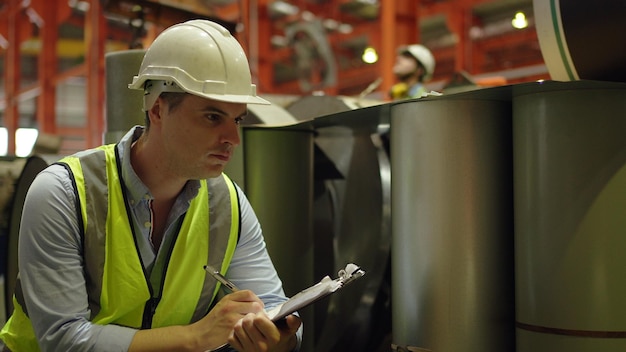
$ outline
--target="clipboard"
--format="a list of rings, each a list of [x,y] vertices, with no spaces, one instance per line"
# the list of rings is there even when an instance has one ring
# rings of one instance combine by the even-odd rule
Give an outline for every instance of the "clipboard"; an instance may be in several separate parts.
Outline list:
[[[338,277],[334,279],[326,276],[318,283],[298,293],[279,305],[265,312],[273,322],[277,322],[289,315],[337,291],[357,279],[365,275],[365,271],[353,263],[348,263],[346,267],[338,272]],[[239,289],[213,268],[207,264],[203,268],[213,276],[227,288],[234,291]],[[215,349],[204,352],[217,352],[230,350],[230,346],[227,343]]]
[[[279,305],[271,309],[266,311],[269,317],[272,321],[276,322],[293,313],[300,309],[305,307],[339,290],[355,280],[365,275],[365,271],[353,263],[348,263],[346,267],[338,272],[338,277],[334,279],[326,276],[318,283],[298,293]]]

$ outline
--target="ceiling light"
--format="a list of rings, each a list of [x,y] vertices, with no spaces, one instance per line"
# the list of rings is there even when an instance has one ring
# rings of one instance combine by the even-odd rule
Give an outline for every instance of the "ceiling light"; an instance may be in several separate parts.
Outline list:
[[[374,63],[378,61],[378,55],[376,51],[373,47],[366,47],[363,52],[362,57],[363,62],[370,64]]]
[[[515,14],[515,16],[512,21],[512,26],[517,29],[522,29],[527,27],[528,26],[528,22],[524,13],[520,11]]]

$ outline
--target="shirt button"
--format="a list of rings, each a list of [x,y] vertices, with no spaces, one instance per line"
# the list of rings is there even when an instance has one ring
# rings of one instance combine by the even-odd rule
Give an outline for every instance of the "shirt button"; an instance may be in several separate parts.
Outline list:
[[[144,225],[145,228],[150,228],[151,227],[151,223],[149,222],[145,222]]]

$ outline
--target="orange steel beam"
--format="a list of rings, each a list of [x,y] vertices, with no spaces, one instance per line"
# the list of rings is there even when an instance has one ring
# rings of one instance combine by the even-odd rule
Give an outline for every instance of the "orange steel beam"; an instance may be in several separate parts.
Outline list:
[[[274,56],[271,42],[272,32],[272,23],[268,13],[268,6],[271,1],[267,0],[248,0],[249,9],[248,34],[248,45],[252,75],[256,78],[258,87],[261,93],[275,93],[274,74]]]
[[[155,24],[161,27],[166,28],[174,24],[197,18],[206,18],[220,23],[232,31],[235,25],[224,18],[218,17],[219,15],[212,7],[207,5],[205,0],[109,0],[107,1],[102,1],[99,6],[104,13],[113,14],[129,18],[134,18],[138,15],[134,12],[138,5],[141,9],[145,21]],[[233,13],[227,12],[227,16],[233,16]]]
[[[221,19],[231,22],[237,23],[242,21],[243,17],[243,13],[246,12],[245,7],[247,4],[247,0],[237,1],[230,4],[214,7],[214,16]]]
[[[8,132],[8,154],[13,155],[15,151],[15,132],[19,126],[19,101],[31,99],[36,99],[36,118],[40,131],[51,134],[55,133],[55,94],[57,58],[56,52],[57,34],[56,26],[69,12],[69,6],[58,6],[54,1],[42,0],[32,0],[28,2],[17,0],[9,0],[0,15],[1,22],[0,31],[7,41],[5,67],[4,71],[5,79],[5,94],[4,101],[0,103],[5,109],[4,124]],[[31,27],[37,26],[41,36],[41,50],[38,54],[38,63],[37,70],[38,78],[36,82],[27,86],[22,86],[21,63],[21,44],[32,37]]]
[[[451,0],[443,1],[425,0],[421,0],[422,5],[420,10],[422,15],[426,17],[439,14],[446,13],[456,9],[463,8],[472,8],[478,5],[490,3],[500,2],[503,0],[459,0],[449,1]]]
[[[419,20],[420,0],[397,0],[395,1],[381,1],[381,12],[380,31],[381,35],[379,47],[380,51],[379,55],[380,59],[380,76],[383,79],[379,90],[386,94],[395,82],[395,77],[392,70],[395,62],[396,50],[401,45],[405,45],[419,42]]]
[[[15,155],[15,132],[18,126],[19,113],[18,102],[18,93],[20,82],[20,36],[18,23],[22,20],[22,12],[20,8],[19,0],[8,0],[7,37],[8,45],[6,51],[5,72],[4,70],[5,82],[5,97],[6,105],[4,117],[4,124],[7,130],[7,155]]]
[[[68,2],[63,2],[63,5],[58,4],[58,1],[44,0],[41,1],[46,2],[51,2],[56,5],[56,10],[55,8],[57,25],[61,24],[71,17],[73,11],[71,7],[69,6]]]
[[[400,1],[396,1],[395,24],[396,22],[396,35],[395,39],[397,45],[401,45],[417,43],[420,41],[419,19],[421,12],[420,14],[419,0],[404,0]]]
[[[90,7],[85,19],[85,29],[84,33],[87,51],[86,53],[87,75],[87,101],[86,132],[86,144],[88,148],[95,147],[101,144],[103,140],[104,124],[104,102],[105,98],[104,79],[104,72],[105,64],[104,60],[106,35],[107,24],[102,9],[100,0],[90,0]]]
[[[241,32],[237,33],[237,38],[247,55],[249,62],[253,83],[257,84],[257,91],[261,90],[259,82],[258,59],[258,44],[253,44],[252,41],[258,41],[258,37],[253,38],[253,29],[252,31],[253,21],[252,16],[257,16],[257,12],[253,11],[251,8],[252,5],[258,6],[256,0],[242,0],[239,4],[241,12],[240,14]],[[257,21],[259,17],[255,17],[254,21]],[[258,22],[256,22],[253,26],[258,26]],[[257,52],[253,52],[253,50],[257,50]],[[258,28],[256,30],[258,33]]]
[[[395,54],[394,54],[397,45],[394,40],[385,40],[389,38],[396,38],[395,31],[395,11],[396,13],[395,1],[383,1],[381,4],[381,12],[380,31],[382,35],[381,41],[379,46],[380,50],[379,55],[380,61],[379,59],[382,81],[380,88],[382,92],[386,93],[389,92],[395,80],[395,77],[392,70],[395,60]]]
[[[44,22],[41,31],[41,51],[38,58],[38,78],[41,89],[41,93],[37,99],[37,113],[36,118],[41,132],[49,134],[56,134],[55,114],[56,96],[56,88],[54,82],[54,78],[56,74],[58,61],[56,47],[58,39],[57,22],[56,18],[58,6],[52,1],[38,1],[41,6],[38,11]]]
[[[473,9],[479,5],[496,2],[501,0],[466,0],[444,1],[422,0],[421,15],[426,17],[443,13],[446,17],[446,23],[450,31],[456,35],[458,40],[455,46],[454,61],[454,72],[465,71],[472,74],[480,71],[484,61],[485,53],[482,47],[476,45],[469,36],[469,30],[477,21],[473,14]]]
[[[482,39],[475,42],[474,46],[483,53],[483,59],[477,67],[478,71],[482,72],[494,70],[504,70],[508,68],[515,67],[535,65],[545,63],[539,46],[536,31],[532,29],[527,29],[510,32],[505,35]],[[496,62],[487,62],[487,58],[491,58],[494,61],[494,56],[498,57]]]
[[[55,86],[66,81],[71,78],[76,77],[86,76],[87,72],[87,64],[84,62],[63,71],[57,74],[54,78],[54,82]]]
[[[237,4],[239,11],[238,18],[236,21],[236,23],[241,26],[235,28],[239,28],[239,32],[236,33],[236,37],[242,46],[248,57],[249,55],[249,42],[250,38],[249,23],[249,0],[242,0],[237,2]],[[253,75],[253,81],[254,79],[254,73]]]
[[[461,7],[448,11],[446,17],[448,28],[457,35],[458,40],[455,47],[456,49],[455,58],[456,56],[455,65],[455,72],[465,71],[470,72],[470,68],[472,59],[470,55],[471,47],[469,35],[469,30],[471,23],[472,12],[470,8],[462,6]]]
[[[145,0],[141,2],[148,3],[152,3],[160,7],[165,7],[169,9],[175,10],[179,10],[194,15],[198,16],[215,17],[216,14],[212,7],[207,4],[207,1],[203,0]]]

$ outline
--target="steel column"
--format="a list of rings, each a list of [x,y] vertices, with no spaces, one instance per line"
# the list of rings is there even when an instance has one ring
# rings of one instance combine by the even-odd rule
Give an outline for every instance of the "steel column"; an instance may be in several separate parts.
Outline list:
[[[57,73],[57,62],[58,64],[57,49],[58,34],[57,27],[57,9],[60,7],[52,1],[42,1],[38,3],[38,12],[44,21],[43,26],[40,30],[41,51],[38,60],[38,77],[40,89],[40,93],[37,99],[37,111],[36,118],[40,132],[50,134],[56,134],[56,113],[55,109],[56,101],[56,89],[54,80]]]
[[[105,88],[104,79],[105,57],[106,30],[107,26],[103,13],[100,0],[91,0],[88,13],[85,19],[85,29],[84,33],[87,51],[86,53],[87,75],[87,100],[86,133],[86,145],[88,148],[100,145],[103,141]]]

